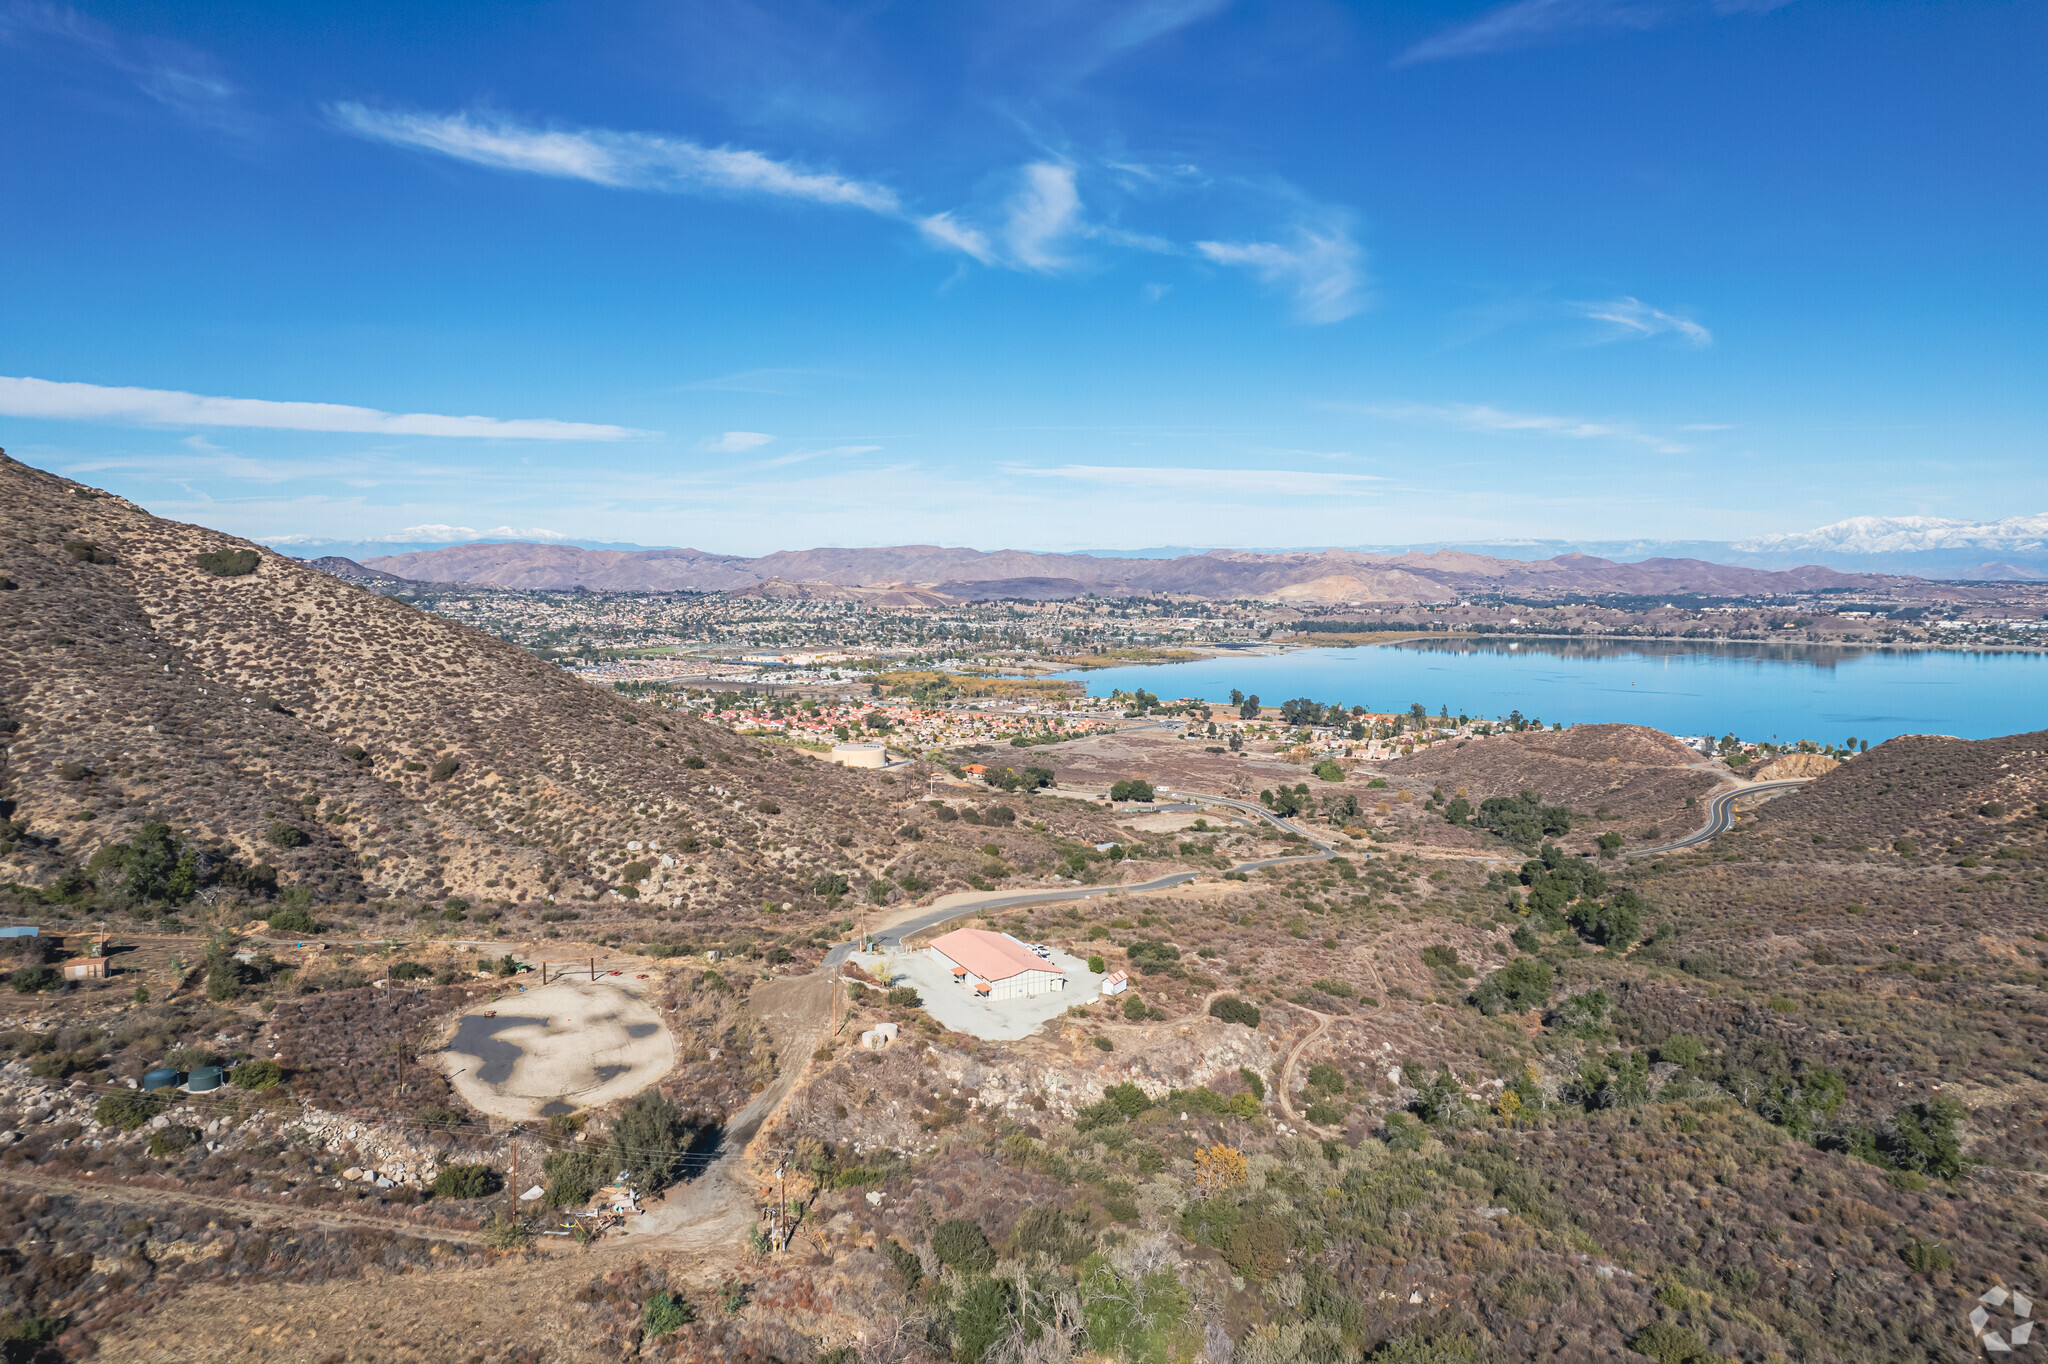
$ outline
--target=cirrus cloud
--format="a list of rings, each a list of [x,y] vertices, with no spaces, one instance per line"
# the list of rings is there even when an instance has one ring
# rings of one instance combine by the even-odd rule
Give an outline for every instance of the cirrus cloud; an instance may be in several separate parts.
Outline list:
[[[400,436],[456,437],[570,441],[614,441],[652,434],[624,427],[543,419],[514,419],[422,413],[396,414],[365,407],[325,403],[203,396],[186,392],[53,381],[28,377],[0,377],[0,415],[49,420],[68,420],[175,427],[233,427]]]

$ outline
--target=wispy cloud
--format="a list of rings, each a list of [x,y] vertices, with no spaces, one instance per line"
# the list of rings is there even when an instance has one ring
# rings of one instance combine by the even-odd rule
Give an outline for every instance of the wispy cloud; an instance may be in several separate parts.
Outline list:
[[[860,210],[908,225],[934,246],[985,265],[1041,274],[1061,273],[1088,264],[1076,243],[1186,257],[1247,269],[1291,296],[1297,317],[1316,324],[1343,320],[1365,307],[1362,257],[1345,214],[1302,205],[1297,195],[1286,194],[1293,222],[1276,240],[1181,243],[1090,217],[1081,190],[1081,167],[1067,160],[1043,159],[1023,164],[1007,197],[980,210],[914,211],[887,185],[802,167],[749,149],[708,148],[685,138],[641,132],[530,126],[507,117],[469,112],[448,114],[385,110],[345,101],[327,109],[334,126],[356,136],[497,169],[636,191],[778,198]],[[1140,29],[1164,31],[1206,13],[1213,4],[1160,4],[1152,18],[1131,17]],[[1124,177],[1130,166],[1119,161],[1109,168]]]
[[[1250,269],[1262,282],[1289,293],[1297,318],[1317,325],[1338,322],[1361,311],[1367,304],[1362,250],[1351,237],[1349,221],[1341,215],[1327,212],[1318,219],[1298,222],[1285,242],[1267,241],[1240,242],[1198,241],[1195,250],[1215,264]]]
[[[1576,305],[1584,318],[1604,324],[1602,340],[1642,339],[1672,333],[1692,345],[1704,347],[1712,344],[1713,336],[1707,328],[1689,319],[1654,308],[1633,297],[1626,296],[1609,301]]]
[[[365,138],[425,150],[495,168],[587,181],[611,187],[703,194],[763,195],[855,208],[889,216],[901,214],[895,193],[884,186],[800,167],[748,149],[708,148],[686,139],[644,133],[581,129],[534,129],[506,119],[466,113],[439,114],[378,110],[351,101],[331,106],[330,115],[340,127]]]
[[[452,544],[483,540],[513,539],[525,541],[552,542],[567,541],[570,537],[546,528],[515,528],[510,526],[482,529],[436,523],[407,527],[393,533],[361,536],[362,542],[391,544],[419,542]],[[300,534],[260,535],[251,538],[272,546],[293,547],[331,543],[334,537]]]
[[[1598,421],[1540,413],[1513,412],[1478,404],[1427,405],[1411,404],[1360,405],[1354,409],[1364,415],[1391,420],[1442,425],[1473,431],[1496,433],[1532,433],[1579,440],[1614,440],[1648,446],[1660,453],[1675,454],[1686,453],[1689,448],[1626,422]]]
[[[786,396],[796,392],[801,378],[826,371],[796,367],[765,367],[694,381],[679,386],[683,391],[727,391]]]
[[[0,377],[0,415],[50,420],[68,420],[178,427],[238,427],[394,436],[462,437],[562,441],[614,441],[650,434],[623,427],[540,419],[509,419],[417,413],[395,414],[363,407],[324,403],[212,397],[183,392],[53,381],[24,377]]]
[[[1300,496],[1356,495],[1371,491],[1369,485],[1386,481],[1373,475],[1284,470],[1181,467],[1069,465],[1045,468],[1015,467],[1010,472],[1034,477],[1053,478],[1124,488],[1249,495]]]
[[[1466,23],[1450,28],[1410,47],[1395,60],[1397,66],[1499,53],[1590,32],[1620,30],[1646,31],[1694,17],[1768,12],[1789,4],[1792,0],[1511,0]]]
[[[754,467],[759,470],[773,469],[806,462],[820,458],[849,458],[875,452],[883,448],[879,445],[863,444],[849,444],[810,450],[800,450],[765,461]]]
[[[771,443],[775,438],[769,434],[745,431],[729,431],[715,437],[706,437],[697,444],[699,451],[719,453],[742,453]]]
[[[1059,242],[1073,231],[1080,220],[1081,206],[1072,165],[1036,163],[1024,167],[1022,185],[1008,202],[1004,236],[1011,258],[1023,268],[1045,272],[1062,269],[1068,262],[1059,251]]]
[[[239,92],[211,55],[181,43],[125,35],[65,5],[17,2],[0,5],[0,44],[31,46],[82,57],[118,74],[149,99],[193,122],[237,137],[251,137],[261,131],[262,123],[240,103]]]

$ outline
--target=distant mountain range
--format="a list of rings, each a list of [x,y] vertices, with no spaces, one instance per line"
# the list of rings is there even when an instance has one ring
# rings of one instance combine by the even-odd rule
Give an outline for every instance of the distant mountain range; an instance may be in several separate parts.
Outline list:
[[[1066,583],[1134,582],[1147,574],[1142,566],[1234,553],[1281,560],[1332,552],[1401,560],[1443,552],[1527,564],[1577,555],[1627,565],[1669,559],[1777,571],[1816,567],[1848,574],[1905,575],[1935,580],[2048,581],[2048,513],[1981,522],[1929,517],[1855,517],[1806,532],[1755,536],[1735,541],[1525,539],[1233,550],[1177,545],[1064,554],[1000,551],[961,561],[954,557],[978,552],[921,547],[783,552],[755,558],[617,542],[487,539],[452,545],[445,542],[325,541],[290,536],[273,542],[282,552],[366,564],[393,575],[536,589],[580,585],[609,590],[742,590],[773,580],[853,586],[878,582],[915,583],[938,589],[976,583],[975,596],[999,579],[1018,579],[1016,596],[1072,594]]]
[[[1751,595],[1838,589],[1881,593],[1893,585],[1884,579],[1809,566],[1778,572],[1693,559],[1651,558],[1628,564],[1574,553],[1536,561],[1483,556],[1450,549],[1387,555],[1340,549],[1271,553],[1218,550],[1164,559],[978,550],[932,546],[784,551],[751,559],[684,549],[620,551],[502,542],[377,557],[358,567],[407,579],[534,590],[727,591],[783,595],[865,597],[881,590],[961,600],[1018,597],[1041,600],[1081,596],[1163,593],[1218,599],[1256,599],[1307,604],[1443,601],[1486,592]]]

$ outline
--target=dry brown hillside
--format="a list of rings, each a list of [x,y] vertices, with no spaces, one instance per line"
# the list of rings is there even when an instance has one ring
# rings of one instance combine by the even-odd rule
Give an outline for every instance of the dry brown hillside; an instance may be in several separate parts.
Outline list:
[[[1705,796],[1723,780],[1722,773],[1707,770],[1708,761],[1661,731],[1627,724],[1592,724],[1559,731],[1532,730],[1432,748],[1378,767],[1391,780],[1466,794],[1473,807],[1486,798],[1533,790],[1549,803],[1567,805],[1583,819],[1560,843],[1577,850],[1611,827],[1637,843],[1651,827],[1673,836],[1703,822]]]
[[[215,531],[158,519],[128,502],[0,457],[0,715],[8,728],[4,795],[13,805],[0,879],[49,885],[153,820],[244,864],[269,863],[283,887],[305,886],[322,902],[460,897],[536,909],[545,897],[625,906],[614,893],[637,889],[643,909],[733,923],[791,906],[794,920],[827,908],[810,891],[820,871],[843,873],[854,889],[885,873],[912,893],[961,885],[982,863],[983,830],[933,822],[930,840],[899,838],[922,784],[844,770],[624,700],[561,673],[516,647]],[[216,577],[199,560],[219,550],[253,555],[252,571]],[[1080,818],[1055,816],[1049,835]]]

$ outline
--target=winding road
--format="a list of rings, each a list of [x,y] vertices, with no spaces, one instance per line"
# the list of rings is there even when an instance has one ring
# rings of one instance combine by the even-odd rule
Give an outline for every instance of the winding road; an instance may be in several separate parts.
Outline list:
[[[1190,871],[1173,873],[1138,883],[1087,886],[1009,893],[938,907],[879,928],[871,937],[883,949],[900,949],[905,940],[953,919],[996,909],[1078,900],[1119,893],[1141,893],[1171,888],[1197,880],[1202,873]],[[1298,835],[1319,849],[1315,853],[1264,858],[1237,864],[1230,871],[1247,874],[1265,867],[1326,860],[1337,855],[1334,845],[1255,803],[1222,796],[1185,794],[1194,805],[1226,807],[1258,818],[1284,832]],[[850,941],[831,947],[822,964],[830,969],[850,956],[859,944]],[[1069,788],[1077,793],[1098,794],[1083,788]]]
[[[1709,798],[1707,822],[1699,829],[1679,839],[1652,847],[1626,852],[1625,857],[1635,859],[1658,855],[1700,845],[1734,829],[1741,810],[1740,805],[1745,799],[1768,800],[1810,783],[1811,777],[1751,784],[1719,792]]]

